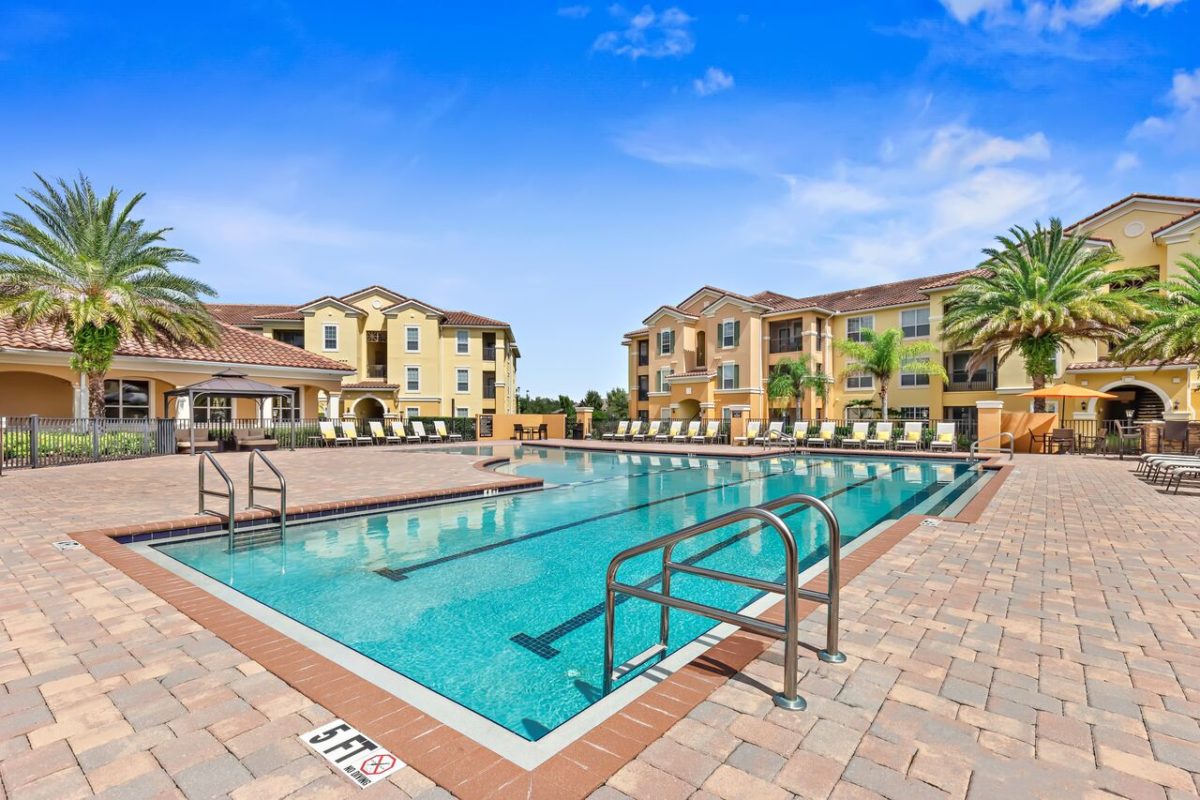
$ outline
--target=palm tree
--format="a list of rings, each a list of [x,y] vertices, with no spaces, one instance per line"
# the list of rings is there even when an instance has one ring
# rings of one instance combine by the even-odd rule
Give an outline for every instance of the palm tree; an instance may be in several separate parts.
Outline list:
[[[996,356],[1001,364],[1015,353],[1022,357],[1034,389],[1042,389],[1055,372],[1056,354],[1063,349],[1073,353],[1072,340],[1112,341],[1124,339],[1146,315],[1146,292],[1140,285],[1148,275],[1145,269],[1110,269],[1121,257],[1112,247],[1096,248],[1087,244],[1086,238],[1065,235],[1060,220],[1052,217],[1048,229],[1037,222],[1032,232],[1018,225],[1010,229],[1009,236],[996,237],[1001,247],[985,249],[981,272],[964,278],[946,303],[942,335],[950,347],[974,349],[969,370]],[[1035,402],[1035,409],[1044,411],[1044,400]]]
[[[216,294],[207,284],[171,272],[172,263],[197,263],[186,251],[161,245],[168,229],[147,229],[143,220],[131,216],[144,193],[118,208],[119,192],[113,188],[101,198],[82,174],[73,184],[60,179],[54,184],[37,174],[41,188],[27,190],[28,197],[18,196],[33,218],[6,211],[0,219],[0,242],[14,251],[0,251],[0,316],[11,316],[24,326],[46,323],[66,333],[74,348],[70,367],[86,376],[91,416],[104,415],[104,379],[119,343],[126,338],[145,341],[212,344],[218,339],[218,327],[199,298]]]
[[[1150,292],[1147,301],[1152,317],[1142,325],[1138,334],[1128,339],[1114,351],[1114,355],[1125,360],[1146,359],[1159,359],[1200,358],[1200,254],[1184,254],[1177,264],[1183,273],[1168,280],[1148,283],[1145,288]]]
[[[823,400],[827,396],[828,378],[822,369],[813,369],[807,355],[794,359],[783,358],[772,369],[767,388],[768,397],[774,400],[784,399],[796,402],[796,421],[803,417],[802,405],[805,394],[810,390]]]
[[[942,364],[931,358],[940,354],[939,348],[930,341],[905,342],[903,331],[897,327],[879,332],[864,329],[861,333],[861,341],[846,340],[836,343],[838,348],[853,365],[854,371],[865,373],[873,377],[878,386],[882,407],[883,419],[889,419],[888,390],[892,376],[903,368],[905,372],[934,376],[946,381],[947,376]]]

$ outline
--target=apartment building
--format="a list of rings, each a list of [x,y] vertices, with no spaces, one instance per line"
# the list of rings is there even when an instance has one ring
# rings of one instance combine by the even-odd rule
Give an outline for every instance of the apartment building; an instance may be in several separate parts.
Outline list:
[[[864,330],[902,329],[906,338],[928,340],[938,347],[949,381],[901,371],[889,384],[889,404],[902,418],[971,420],[978,400],[1000,400],[1008,410],[1029,410],[1030,400],[1018,396],[1032,388],[1019,356],[967,370],[972,352],[947,350],[939,335],[944,305],[961,279],[975,270],[961,271],[812,296],[795,296],[767,290],[749,296],[707,285],[675,304],[660,306],[644,319],[644,327],[625,333],[632,414],[643,419],[746,416],[755,418],[795,416],[795,405],[767,397],[766,384],[772,367],[783,358],[805,356],[832,379],[825,401],[809,395],[800,411],[806,419],[843,418],[855,400],[878,402],[878,390],[871,377],[855,370],[833,343],[860,338]],[[1186,361],[1121,364],[1109,358],[1107,346],[1082,341],[1059,356],[1056,380],[1075,383],[1117,395],[1118,400],[1082,402],[1062,411],[1075,419],[1124,419],[1129,411],[1138,419],[1192,419],[1200,402],[1200,365]],[[1154,266],[1162,279],[1171,276],[1182,253],[1200,251],[1200,199],[1136,194],[1120,200],[1073,225],[1068,232],[1086,237],[1097,247],[1114,247],[1122,257],[1121,266]]]
[[[516,374],[519,352],[510,324],[466,311],[445,310],[380,286],[371,286],[340,297],[324,296],[300,306],[211,304],[213,314],[225,322],[337,362],[350,370],[336,390],[324,394],[322,412],[335,419],[348,414],[364,420],[388,415],[473,417],[479,414],[516,412]]]

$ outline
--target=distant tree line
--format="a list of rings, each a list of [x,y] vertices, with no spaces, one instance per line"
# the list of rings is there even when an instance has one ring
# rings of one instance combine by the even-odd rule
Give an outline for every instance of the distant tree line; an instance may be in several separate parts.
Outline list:
[[[578,403],[566,395],[560,395],[556,398],[539,396],[527,398],[518,397],[518,412],[547,414],[552,413],[565,413],[568,424],[574,423],[576,404],[594,408],[593,419],[596,423],[611,420],[627,419],[629,412],[629,400],[628,393],[625,389],[618,387],[610,390],[603,396],[596,390],[589,390]]]

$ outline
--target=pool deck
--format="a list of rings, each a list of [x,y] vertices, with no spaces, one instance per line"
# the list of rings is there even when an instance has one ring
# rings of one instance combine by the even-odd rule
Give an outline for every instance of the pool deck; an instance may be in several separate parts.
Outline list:
[[[801,688],[810,708],[800,713],[774,709],[764,688],[778,689],[782,672],[776,647],[753,659],[764,644],[744,635],[717,656],[749,662],[732,677],[715,674],[693,692],[692,709],[679,721],[626,717],[627,733],[608,744],[609,779],[596,798],[698,798],[1094,796],[1196,797],[1200,748],[1200,494],[1165,495],[1130,476],[1132,462],[1079,457],[1018,456],[1006,480],[974,522],[898,528],[856,572],[842,594],[844,666],[803,658]],[[0,492],[0,797],[352,797],[360,792],[305,750],[295,737],[334,715],[89,550],[60,552],[50,543],[75,532],[180,518],[195,511],[195,460],[170,458],[5,473]],[[294,503],[322,503],[507,481],[478,471],[472,457],[406,452],[401,447],[278,453]],[[371,797],[446,797],[446,791],[411,767],[367,791]],[[579,770],[563,769],[560,796],[569,797]],[[822,612],[806,619],[807,638],[820,640]],[[221,456],[241,483],[245,455]]]

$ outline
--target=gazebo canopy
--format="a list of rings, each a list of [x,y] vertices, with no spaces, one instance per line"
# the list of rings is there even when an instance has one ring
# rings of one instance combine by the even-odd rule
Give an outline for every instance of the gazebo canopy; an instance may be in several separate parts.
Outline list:
[[[275,397],[290,397],[295,395],[295,390],[275,386],[248,378],[245,374],[228,368],[203,381],[164,393],[168,397],[181,397],[209,393],[227,396],[254,397],[262,398]]]

